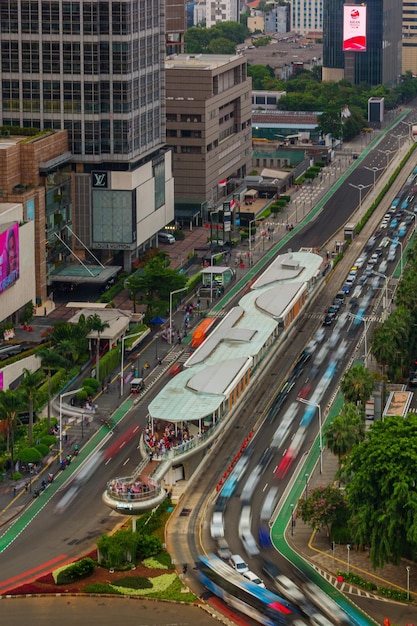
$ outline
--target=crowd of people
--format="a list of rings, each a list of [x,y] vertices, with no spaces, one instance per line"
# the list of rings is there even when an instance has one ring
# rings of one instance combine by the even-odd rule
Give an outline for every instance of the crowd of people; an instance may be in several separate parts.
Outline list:
[[[109,490],[119,498],[126,498],[129,500],[140,499],[143,495],[147,495],[155,489],[156,485],[147,479],[139,477],[131,482],[124,482],[120,479],[116,479],[110,482],[108,486]]]
[[[162,432],[156,419],[154,422],[154,430],[153,433],[149,425],[145,428],[144,439],[145,443],[149,452],[149,457],[151,461],[155,458],[160,458],[167,452],[171,450],[183,451],[183,449],[191,444],[198,443],[205,433],[205,429],[197,433],[197,443],[194,436],[189,430],[187,422],[183,422],[175,429],[174,424],[168,422]]]

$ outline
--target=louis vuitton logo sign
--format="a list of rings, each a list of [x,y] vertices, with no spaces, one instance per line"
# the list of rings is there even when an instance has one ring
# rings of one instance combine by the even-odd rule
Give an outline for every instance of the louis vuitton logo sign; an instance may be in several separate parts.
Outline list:
[[[92,172],[92,184],[93,188],[107,188],[108,186],[108,173],[106,172]]]

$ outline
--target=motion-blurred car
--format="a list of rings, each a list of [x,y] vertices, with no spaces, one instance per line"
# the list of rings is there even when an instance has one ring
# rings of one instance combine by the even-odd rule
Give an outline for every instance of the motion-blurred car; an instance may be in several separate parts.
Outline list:
[[[210,531],[212,539],[224,538],[224,526],[223,513],[218,511],[214,511],[212,517],[210,525]]]

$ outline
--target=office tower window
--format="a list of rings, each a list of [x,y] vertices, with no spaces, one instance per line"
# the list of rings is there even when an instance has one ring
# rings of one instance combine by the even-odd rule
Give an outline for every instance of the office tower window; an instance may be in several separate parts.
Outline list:
[[[63,42],[63,70],[65,74],[81,74],[81,66],[80,43]]]
[[[80,32],[80,4],[76,2],[62,2],[62,30],[64,34],[71,34],[78,35]]]
[[[95,74],[99,74],[98,53],[98,43],[84,43],[84,71],[83,73],[87,75]]]
[[[83,35],[97,35],[99,30],[98,13],[98,7],[96,2],[84,2],[83,7]]]
[[[43,81],[43,98],[44,102],[43,104],[45,112],[55,113],[59,113],[61,109],[61,87],[59,81]]]
[[[61,58],[60,49],[60,44],[57,42],[43,42],[42,47],[42,61],[43,73],[51,73],[60,74],[60,62]]]
[[[39,9],[37,1],[22,1],[21,6],[21,33],[30,33],[35,34],[39,32]]]
[[[100,107],[99,101],[100,95],[100,84],[98,83],[86,82],[84,85],[84,113],[89,114],[95,113],[99,113]]]
[[[0,2],[0,15],[1,33],[18,33],[18,4],[17,0],[7,2]]]
[[[63,83],[64,95],[64,108],[65,112],[80,113],[82,112],[81,82],[67,82],[67,81]]]
[[[19,60],[18,41],[1,41],[1,51],[2,73],[9,72],[19,72]]]
[[[3,111],[20,111],[19,90],[19,81],[13,80],[2,80],[2,95]]]
[[[40,112],[40,82],[36,81],[24,80],[22,84],[23,90],[23,111],[36,112]]]
[[[44,1],[42,3],[42,34],[59,34],[60,30],[59,15],[59,2],[53,1],[54,2]]]
[[[112,27],[113,35],[124,35],[129,34],[130,30],[131,20],[131,8],[130,4],[121,2],[112,2]]]
[[[39,42],[28,42],[22,41],[22,72],[27,73],[39,73]]]

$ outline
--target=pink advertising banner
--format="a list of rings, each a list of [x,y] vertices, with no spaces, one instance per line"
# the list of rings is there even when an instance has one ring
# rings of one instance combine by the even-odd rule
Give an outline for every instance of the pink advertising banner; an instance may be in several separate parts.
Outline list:
[[[343,51],[347,51],[366,52],[366,19],[367,15],[366,11],[367,7],[362,5],[344,5],[343,10],[344,21],[343,24]]]
[[[0,234],[0,295],[19,278],[19,271],[20,267],[19,262],[19,233],[18,222]]]

